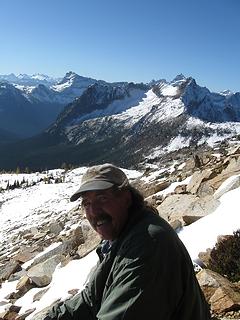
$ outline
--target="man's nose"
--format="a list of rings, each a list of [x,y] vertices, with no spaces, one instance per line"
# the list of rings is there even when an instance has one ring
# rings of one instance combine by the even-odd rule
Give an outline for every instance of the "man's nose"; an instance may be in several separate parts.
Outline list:
[[[92,201],[89,207],[89,213],[94,216],[98,215],[101,211],[101,207],[99,201],[95,200],[97,201]]]

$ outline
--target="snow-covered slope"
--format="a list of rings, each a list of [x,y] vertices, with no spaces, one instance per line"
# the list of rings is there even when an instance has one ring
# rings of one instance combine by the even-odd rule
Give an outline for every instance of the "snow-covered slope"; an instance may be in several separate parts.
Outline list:
[[[0,246],[5,246],[5,250],[9,243],[9,239],[21,231],[26,230],[30,226],[37,226],[53,219],[64,215],[77,205],[69,201],[70,197],[77,189],[83,173],[87,170],[85,166],[66,172],[62,169],[52,170],[27,174],[0,174],[0,223],[1,227],[0,236]],[[131,181],[143,174],[139,171],[123,169]],[[15,184],[19,183],[18,187],[10,187]],[[57,178],[60,182],[56,183]]]

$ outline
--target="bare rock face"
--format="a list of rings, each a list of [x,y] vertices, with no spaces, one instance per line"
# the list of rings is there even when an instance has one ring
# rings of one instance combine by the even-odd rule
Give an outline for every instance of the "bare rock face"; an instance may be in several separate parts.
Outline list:
[[[238,145],[231,147],[230,148],[227,154],[228,155],[236,155],[240,156],[240,146]]]
[[[215,171],[219,170],[220,171],[214,178],[210,179],[203,184],[205,184],[205,188],[211,189],[215,191],[216,191],[223,182],[230,177],[234,175],[236,175],[240,173],[240,157],[238,156],[232,156],[234,157],[229,157],[225,159],[221,165],[221,167],[215,169]]]
[[[6,307],[5,311],[1,312],[0,315],[0,319],[3,320],[13,320],[18,319],[18,313],[21,308],[21,307],[13,305],[8,305],[10,306]]]
[[[195,168],[199,168],[201,165],[201,161],[200,163],[199,157],[195,157],[197,156],[193,157],[192,157],[186,161],[184,169],[186,171],[190,171],[190,172],[194,170]]]
[[[187,193],[187,185],[183,184],[184,185],[179,185],[175,188],[174,193],[177,194],[183,194]]]
[[[204,217],[205,216],[197,215],[193,216],[195,215],[183,215],[182,218],[184,222],[185,225],[189,225]]]
[[[0,274],[0,281],[7,280],[8,280],[10,276],[16,272],[21,270],[21,266],[20,266],[19,262],[18,262],[11,260],[2,268],[1,267]]]
[[[47,288],[49,287],[45,288],[38,292],[33,296],[33,301],[39,301],[42,297],[47,292],[49,288]]]
[[[63,260],[63,256],[59,255],[57,255],[50,258],[43,262],[32,267],[27,271],[27,275],[37,286],[42,287],[46,286],[50,283],[52,279],[52,275],[57,265]]]
[[[14,260],[19,262],[20,263],[24,263],[34,258],[40,251],[38,251],[38,248],[36,248],[26,247],[17,254],[14,256]]]
[[[210,302],[212,311],[217,314],[221,314],[226,312],[238,310],[240,309],[240,288],[235,287],[235,288],[229,286],[225,287],[221,286],[215,292],[212,296],[209,301]]]
[[[198,255],[199,258],[205,267],[208,268],[210,259],[210,256],[212,249],[208,248],[205,252],[200,252]]]
[[[32,313],[37,309],[34,308],[32,309],[26,310],[25,312],[20,315],[19,314],[16,318],[16,320],[24,320]]]
[[[18,282],[16,286],[16,290],[17,288],[18,292],[21,292],[21,296],[22,295],[28,291],[33,287],[33,283],[32,285],[30,278],[26,275],[22,277]]]
[[[183,213],[191,212],[191,207],[195,200],[196,200],[196,196],[195,195],[181,194],[174,195],[169,195],[157,208],[158,211],[161,217],[168,221],[172,221],[177,219],[181,217]]]
[[[42,320],[46,317],[48,312],[51,310],[55,303],[58,303],[56,302],[51,305],[43,309],[39,312],[34,315],[33,319],[36,320]],[[19,319],[16,320],[24,320],[25,318],[28,314],[25,315],[26,314],[22,315],[22,318],[20,315]],[[35,310],[31,310],[31,312],[29,314],[30,314]]]
[[[85,237],[85,241],[84,243],[79,245],[77,251],[77,253],[81,258],[85,256],[97,247],[101,240],[100,236],[90,227],[88,223],[86,223],[85,227],[83,227]]]
[[[211,179],[212,176],[216,175],[213,170],[207,169],[206,169],[202,171],[198,171],[194,173],[188,185],[187,186],[186,191],[191,193],[193,194],[197,194],[199,188],[202,182],[207,180]]]
[[[225,193],[235,189],[239,187],[240,187],[240,176],[236,175],[235,175],[231,177],[231,181],[230,181],[226,184],[227,183],[223,183],[219,189],[214,193],[214,197],[217,199],[218,199]]]
[[[58,221],[52,221],[50,225],[49,224],[49,229],[50,233],[56,234],[57,235],[63,230],[63,226],[62,224],[57,222]]]
[[[182,222],[181,221],[177,219],[178,220],[171,221],[170,224],[171,226],[175,231],[181,228],[182,226]]]
[[[183,216],[196,217],[200,218],[209,214],[215,210],[219,204],[219,201],[215,199],[211,195],[203,198],[199,198],[198,196],[191,194],[174,194],[168,196],[157,208],[159,213],[165,220],[170,221],[177,220],[175,219],[183,220]],[[193,221],[195,218],[190,219]],[[188,221],[188,225],[189,223],[191,221]]]
[[[0,313],[0,319],[2,320],[6,320],[4,319],[9,320],[13,320],[17,319],[18,315],[18,313],[14,311],[6,311],[2,313]]]
[[[209,301],[211,297],[215,292],[221,285],[226,285],[230,282],[227,279],[216,273],[208,269],[203,269],[202,271],[197,274],[197,278],[200,285],[204,292],[207,301]]]
[[[142,181],[136,181],[131,184],[143,194],[144,198],[148,197],[167,188],[171,183],[170,181],[166,180],[160,181],[156,180],[151,182],[145,183],[141,180]]]
[[[156,207],[161,204],[163,200],[163,196],[155,194],[154,194],[150,196],[149,195],[146,199],[145,197],[145,200],[150,206]]]
[[[197,274],[197,278],[206,298],[207,302],[211,305],[211,309],[213,313],[218,314],[222,314],[230,311],[234,311],[240,309],[240,288],[239,284],[232,283],[227,279],[216,273],[208,269],[204,269]]]

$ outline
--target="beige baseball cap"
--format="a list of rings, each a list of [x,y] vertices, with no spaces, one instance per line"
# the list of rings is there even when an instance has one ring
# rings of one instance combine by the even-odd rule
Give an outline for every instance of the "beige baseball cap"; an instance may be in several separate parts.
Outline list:
[[[125,173],[119,168],[111,164],[105,163],[107,164],[92,166],[83,174],[80,187],[75,193],[71,196],[70,201],[74,201],[81,197],[82,193],[88,191],[98,190],[102,190],[110,188],[115,185],[119,187],[128,186],[129,182],[127,177]]]

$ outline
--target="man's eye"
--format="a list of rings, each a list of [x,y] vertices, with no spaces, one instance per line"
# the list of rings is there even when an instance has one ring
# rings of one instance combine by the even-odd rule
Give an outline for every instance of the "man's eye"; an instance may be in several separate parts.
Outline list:
[[[84,208],[88,208],[90,206],[90,202],[88,201],[82,201],[82,205]]]
[[[101,202],[106,202],[108,199],[108,197],[104,195],[98,195],[97,199]]]

